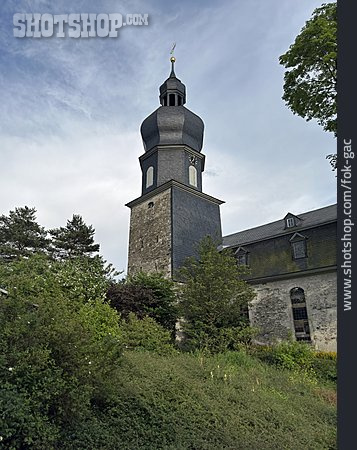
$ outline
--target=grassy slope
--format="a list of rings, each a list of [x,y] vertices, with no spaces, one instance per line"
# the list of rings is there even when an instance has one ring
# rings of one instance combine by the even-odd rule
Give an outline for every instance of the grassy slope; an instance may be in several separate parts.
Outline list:
[[[336,418],[334,389],[315,384],[290,372],[281,371],[242,353],[203,357],[182,354],[166,357],[147,353],[127,352],[124,358],[120,379],[116,388],[118,396],[110,407],[98,417],[98,440],[87,442],[87,448],[154,449],[241,449],[245,450],[286,449],[334,449],[336,436],[335,425]],[[71,436],[72,445],[76,445],[75,436]]]

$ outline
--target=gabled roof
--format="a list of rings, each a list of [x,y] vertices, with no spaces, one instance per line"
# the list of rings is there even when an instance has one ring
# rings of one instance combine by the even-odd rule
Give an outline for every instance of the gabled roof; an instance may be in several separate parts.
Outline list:
[[[292,231],[297,231],[335,221],[337,220],[337,204],[333,204],[328,206],[304,213],[297,216],[302,221],[295,227],[285,229],[285,222],[284,218],[277,221],[253,228],[242,231],[229,235],[223,237],[223,247],[234,247],[255,242],[284,234],[291,234]]]
[[[301,220],[301,217],[300,217],[289,212],[284,216],[283,220],[284,218],[284,220],[289,217],[293,217],[299,220]]]

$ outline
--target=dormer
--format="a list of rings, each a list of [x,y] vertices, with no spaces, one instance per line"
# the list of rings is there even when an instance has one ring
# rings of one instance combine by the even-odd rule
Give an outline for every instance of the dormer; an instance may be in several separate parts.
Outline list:
[[[284,217],[285,229],[297,227],[301,223],[302,219],[297,216],[292,214],[293,213],[289,213]]]

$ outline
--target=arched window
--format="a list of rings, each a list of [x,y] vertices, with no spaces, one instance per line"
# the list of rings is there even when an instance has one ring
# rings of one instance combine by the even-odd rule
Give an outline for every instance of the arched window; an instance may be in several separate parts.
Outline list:
[[[190,165],[189,168],[189,184],[195,187],[197,187],[197,170],[194,166]]]
[[[153,185],[154,179],[154,170],[153,166],[151,166],[147,169],[146,174],[146,188],[148,188]]]
[[[294,322],[295,335],[297,341],[311,341],[309,324],[307,311],[306,307],[305,294],[303,289],[299,287],[295,287],[290,290],[290,297],[292,305],[292,309]]]

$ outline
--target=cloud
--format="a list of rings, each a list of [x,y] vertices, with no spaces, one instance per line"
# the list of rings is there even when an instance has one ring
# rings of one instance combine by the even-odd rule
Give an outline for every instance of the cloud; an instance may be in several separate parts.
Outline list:
[[[75,3],[65,0],[58,5],[47,1],[7,1],[1,18],[0,59],[3,69],[0,75],[0,136],[1,140],[0,161],[0,214],[26,204],[37,208],[39,222],[48,228],[64,225],[73,213],[81,214],[87,223],[93,224],[103,255],[119,269],[126,269],[129,217],[130,210],[124,204],[140,195],[141,173],[138,158],[143,151],[139,128],[143,119],[158,107],[158,87],[169,74],[169,53],[172,43],[176,41],[176,74],[187,86],[188,107],[201,116],[205,123],[204,153],[207,157],[203,191],[226,201],[221,210],[224,233],[228,234],[280,218],[288,211],[299,213],[335,202],[335,179],[324,156],[335,151],[335,140],[313,123],[292,115],[281,100],[283,73],[277,57],[288,48],[314,8],[321,5],[319,1],[303,0],[260,1],[210,2],[182,2],[175,4],[153,0],[128,2],[106,1],[100,3],[84,0]],[[117,39],[15,39],[12,34],[12,14],[20,11],[61,13],[80,12],[149,13],[149,27],[125,27]]]

